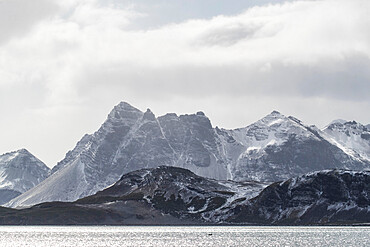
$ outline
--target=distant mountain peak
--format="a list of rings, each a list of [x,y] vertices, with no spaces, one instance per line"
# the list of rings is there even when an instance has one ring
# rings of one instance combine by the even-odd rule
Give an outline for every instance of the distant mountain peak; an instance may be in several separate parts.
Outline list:
[[[344,151],[359,159],[364,160],[370,161],[370,129],[362,124],[355,121],[348,121],[343,120],[339,121],[334,121],[323,129],[323,132],[332,140],[339,144]]]
[[[109,129],[113,126],[121,124],[130,123],[136,122],[137,119],[142,117],[144,113],[138,109],[130,105],[129,103],[125,102],[120,102],[119,104],[115,106],[108,116],[107,119],[102,126],[103,129],[107,128]]]
[[[152,121],[156,120],[156,118],[153,112],[148,108],[144,114],[143,117],[143,119],[147,120]]]
[[[21,148],[21,149],[14,151],[8,152],[2,155],[0,155],[0,162],[4,160],[5,159],[9,160],[9,161],[15,158],[20,155],[25,156],[27,156],[31,158],[38,159],[26,149],[25,148]]]
[[[286,116],[278,111],[274,110],[269,114],[265,116],[265,117],[255,123],[263,123],[267,125],[268,126],[272,126],[278,124],[285,123],[289,125],[294,124],[292,125],[296,125],[305,126],[305,124],[299,119],[293,116]]]
[[[21,149],[16,151],[5,153],[7,154],[0,155],[0,205],[7,202],[22,193],[32,188],[38,184],[42,181],[48,176],[50,169],[43,163],[33,155],[29,151],[25,149]]]
[[[332,121],[330,124],[329,124],[323,128],[323,130],[328,129],[342,128],[359,129],[363,131],[363,130],[367,129],[367,126],[363,125],[360,123],[354,120],[350,121],[345,120],[341,119],[340,119]]]
[[[108,118],[109,119],[117,119],[124,118],[127,113],[133,112],[137,112],[141,113],[142,112],[138,109],[129,104],[130,103],[124,102],[123,101],[121,102],[113,108],[113,110],[109,113]]]
[[[362,131],[364,131],[368,128],[366,126],[354,120],[350,121],[345,121],[347,120],[338,119],[340,120],[335,120],[330,123],[330,124],[323,128],[325,129],[322,130],[328,129],[343,128],[354,129],[358,129]]]
[[[264,117],[265,118],[287,118],[285,115],[278,111],[275,110],[273,111]]]
[[[22,154],[30,155],[34,156],[27,150],[28,149],[22,148],[14,152]]]
[[[345,124],[353,125],[357,125],[359,123],[357,122],[353,120],[354,121],[350,121]]]
[[[130,104],[128,102],[122,101],[117,105],[114,107],[117,108],[128,110],[138,110],[138,109],[134,107]]]
[[[279,111],[275,110],[274,110],[269,114],[272,115],[282,115]]]
[[[333,121],[329,123],[329,125],[336,124],[343,124],[349,121],[342,119],[335,119],[337,120],[333,120]]]
[[[271,126],[276,124],[280,124],[280,123],[289,121],[288,117],[287,117],[279,112],[278,111],[274,111],[264,117],[253,124],[251,125],[262,125]]]

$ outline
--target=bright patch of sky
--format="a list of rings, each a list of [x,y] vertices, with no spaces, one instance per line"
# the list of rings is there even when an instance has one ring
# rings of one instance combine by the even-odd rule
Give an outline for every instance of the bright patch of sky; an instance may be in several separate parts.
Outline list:
[[[269,0],[193,0],[159,0],[155,1],[151,0],[111,0],[109,1],[104,1],[108,4],[120,4],[121,6],[125,6],[142,13],[142,18],[138,18],[134,23],[131,23],[131,27],[143,29],[150,28],[156,28],[171,23],[177,23],[192,19],[208,19],[220,15],[232,15],[239,14],[247,9],[251,7],[269,4],[274,4],[291,1],[289,0],[277,0],[273,1]]]

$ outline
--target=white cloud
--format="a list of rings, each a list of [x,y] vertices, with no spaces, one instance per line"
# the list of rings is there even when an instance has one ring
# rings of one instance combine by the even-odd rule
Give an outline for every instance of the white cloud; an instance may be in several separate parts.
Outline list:
[[[36,23],[52,15],[57,11],[58,7],[54,2],[47,0],[35,0],[31,1],[27,0],[0,0],[0,44],[9,40],[15,37],[23,35],[29,31]]]
[[[256,120],[274,108],[288,114],[296,114],[304,120],[322,125],[334,118],[355,118],[359,121],[370,122],[367,112],[369,108],[370,76],[370,22],[367,11],[370,7],[370,1],[354,0],[295,1],[287,3],[255,7],[233,16],[220,15],[209,19],[195,19],[177,23],[171,23],[155,29],[133,29],[132,25],[139,20],[150,17],[131,4],[123,5],[116,1],[78,0],[57,1],[38,0],[45,11],[26,18],[9,33],[12,39],[0,37],[0,111],[10,119],[0,123],[0,129],[7,129],[6,143],[0,145],[0,150],[6,151],[25,142],[32,146],[49,161],[55,162],[86,132],[95,130],[103,120],[111,107],[121,100],[126,100],[143,109],[150,107],[159,114],[169,111],[183,112],[201,110],[208,112],[215,124],[227,127],[239,127]],[[58,154],[45,155],[45,145],[54,142]],[[0,4],[0,13],[5,10]],[[22,0],[15,0],[19,5]]]

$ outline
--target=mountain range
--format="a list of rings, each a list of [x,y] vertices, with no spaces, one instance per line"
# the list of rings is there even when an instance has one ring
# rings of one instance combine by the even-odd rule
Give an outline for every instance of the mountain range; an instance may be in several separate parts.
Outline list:
[[[48,202],[36,205],[30,208],[21,210],[5,208],[0,208],[0,224],[21,225],[107,225],[195,225],[206,224],[271,225],[347,225],[370,223],[370,171],[357,172],[344,170],[328,170],[315,172],[268,185],[257,182],[243,182],[221,181],[200,177],[186,169],[164,166],[154,168],[137,170],[124,175],[113,185],[106,189],[95,194],[78,200],[74,202]]]
[[[155,168],[164,165],[185,168],[200,176],[217,180],[232,180],[238,182],[252,181],[268,183],[284,180],[311,172],[327,169],[365,170],[370,168],[370,130],[365,126],[355,122],[335,121],[323,130],[305,124],[293,117],[287,117],[275,111],[258,121],[244,128],[229,130],[211,126],[211,122],[202,111],[195,114],[183,115],[172,113],[157,117],[149,110],[143,112],[125,102],[121,102],[111,111],[103,125],[93,134],[84,136],[77,144],[51,171],[49,176],[39,184],[4,205],[12,207],[23,207],[50,201],[74,201],[93,194],[115,183],[122,175],[137,170]]]

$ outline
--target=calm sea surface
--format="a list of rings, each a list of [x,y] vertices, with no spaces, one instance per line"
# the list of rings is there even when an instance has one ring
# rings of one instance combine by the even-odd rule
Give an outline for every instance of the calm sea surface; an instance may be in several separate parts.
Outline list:
[[[210,246],[214,247],[221,246],[332,246],[370,246],[370,227],[236,227],[220,226],[198,227],[137,227],[133,226],[113,227],[107,226],[81,227],[20,226],[0,226],[0,246],[71,246],[75,247],[82,246],[164,246]]]

